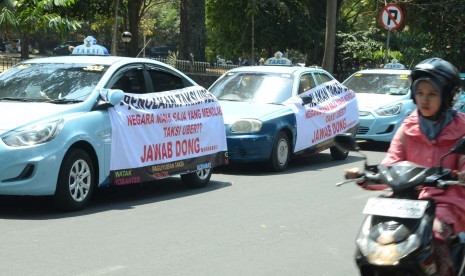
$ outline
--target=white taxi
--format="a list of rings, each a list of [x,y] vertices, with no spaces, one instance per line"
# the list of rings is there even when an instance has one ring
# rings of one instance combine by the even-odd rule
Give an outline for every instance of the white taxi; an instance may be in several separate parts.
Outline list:
[[[401,63],[387,63],[385,68],[360,70],[354,73],[343,82],[344,85],[356,92],[359,106],[360,125],[357,133],[356,138],[369,141],[390,142],[406,116],[408,116],[416,107],[412,99],[410,88],[411,81],[410,76],[411,71],[406,69]]]
[[[165,64],[149,59],[109,56],[107,49],[97,44],[95,38],[87,37],[82,45],[76,46],[71,56],[39,58],[22,61],[0,75],[0,195],[52,196],[57,206],[64,210],[75,210],[84,208],[88,204],[95,189],[111,185],[122,185],[144,182],[179,174],[186,185],[192,187],[203,187],[209,182],[212,167],[227,163],[225,136],[218,134],[218,130],[225,129],[220,106],[214,96],[181,72]]]

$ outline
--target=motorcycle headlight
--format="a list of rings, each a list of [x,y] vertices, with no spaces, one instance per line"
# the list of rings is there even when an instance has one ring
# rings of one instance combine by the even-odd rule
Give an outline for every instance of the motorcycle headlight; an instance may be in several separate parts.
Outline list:
[[[397,104],[380,108],[375,111],[379,116],[393,116],[399,114],[401,111],[403,106],[402,103]]]
[[[22,147],[31,146],[47,142],[52,140],[61,130],[64,124],[63,118],[58,120],[54,121],[37,125],[20,130],[3,138],[2,139],[5,144],[11,147]]]
[[[362,228],[357,239],[357,245],[361,252],[371,264],[380,265],[396,265],[401,259],[415,250],[421,245],[422,233],[413,234],[405,237],[406,238],[399,242],[394,242],[394,236],[391,243],[384,236],[384,241],[372,238],[379,235],[372,235],[375,229],[371,228],[371,219],[367,219],[362,227]]]
[[[252,119],[242,119],[237,121],[231,125],[231,132],[241,133],[245,133],[256,132],[260,131],[262,126],[262,122],[258,120]]]

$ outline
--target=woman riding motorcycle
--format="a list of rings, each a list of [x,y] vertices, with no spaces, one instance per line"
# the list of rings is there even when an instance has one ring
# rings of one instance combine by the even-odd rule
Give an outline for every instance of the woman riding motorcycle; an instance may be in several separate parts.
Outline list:
[[[381,163],[385,165],[390,165],[402,161],[410,161],[426,167],[440,166],[440,157],[449,151],[461,137],[465,137],[465,114],[451,109],[454,97],[460,88],[460,81],[459,72],[454,65],[440,58],[430,58],[419,63],[411,72],[411,84],[412,98],[418,109],[406,117],[392,140],[386,156]],[[439,244],[442,252],[437,253],[448,260],[448,252],[445,241],[450,235],[465,231],[465,187],[457,185],[453,185],[446,189],[441,189],[433,187],[423,187],[419,195],[421,199],[433,198],[437,205],[436,213],[437,217],[433,227],[435,242]],[[465,155],[452,154],[444,159],[443,167],[451,169],[457,176],[459,181],[465,183]],[[358,167],[346,170],[346,178],[356,178],[359,174]],[[367,189],[383,189],[387,186],[365,186],[363,182],[358,184]],[[440,275],[446,275],[453,272],[444,272]]]

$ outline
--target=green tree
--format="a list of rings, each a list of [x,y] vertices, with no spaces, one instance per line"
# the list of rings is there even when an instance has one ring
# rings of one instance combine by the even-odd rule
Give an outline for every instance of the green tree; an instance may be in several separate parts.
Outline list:
[[[457,0],[444,1],[430,0],[418,1],[401,0],[395,1],[401,8],[403,12],[403,22],[399,29],[390,32],[389,55],[388,59],[396,58],[410,68],[422,60],[434,56],[445,58],[455,64],[461,71],[465,70],[465,49],[465,39],[463,14],[465,14],[465,7],[461,1]],[[378,19],[381,11],[386,1],[358,0],[344,0],[341,9],[341,15],[338,23],[337,50],[339,59],[344,66],[361,64],[366,63],[376,65],[383,63],[388,31],[383,29]]]
[[[19,33],[21,40],[21,58],[25,59],[29,58],[29,48],[31,36],[39,30],[46,32],[55,32],[61,36],[65,36],[67,31],[71,29],[76,29],[80,26],[78,22],[66,19],[53,11],[54,7],[59,6],[69,7],[75,3],[75,0],[25,0],[19,1],[7,1],[7,5],[2,9],[0,17],[0,24],[4,24],[8,25],[7,31],[10,29]]]

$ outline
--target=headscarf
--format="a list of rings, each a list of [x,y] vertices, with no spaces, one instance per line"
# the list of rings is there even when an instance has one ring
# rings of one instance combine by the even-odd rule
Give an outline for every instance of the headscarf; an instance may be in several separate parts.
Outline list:
[[[452,110],[450,106],[446,103],[441,102],[440,108],[437,114],[429,117],[424,117],[418,109],[419,118],[420,130],[427,136],[430,141],[436,139],[441,132],[444,127],[450,123],[453,119],[457,112],[456,110]],[[442,95],[444,87],[438,82],[433,78],[425,77],[421,77],[414,81],[412,85],[412,93],[416,93],[416,87],[420,81],[427,81],[432,84],[441,95],[441,101],[443,99]]]

